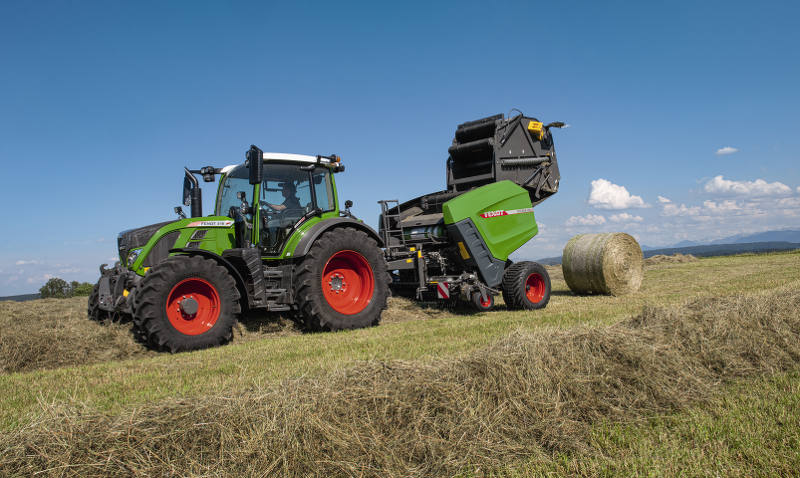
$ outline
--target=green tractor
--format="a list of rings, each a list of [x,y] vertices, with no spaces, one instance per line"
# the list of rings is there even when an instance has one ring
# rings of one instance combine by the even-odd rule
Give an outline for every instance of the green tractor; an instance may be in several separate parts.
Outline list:
[[[346,169],[337,156],[310,156],[264,152],[253,145],[246,153],[246,163],[223,168],[205,167],[198,170],[185,170],[183,204],[191,208],[191,218],[187,218],[180,207],[174,208],[180,219],[125,231],[118,235],[119,260],[112,269],[101,265],[101,278],[94,287],[88,302],[88,317],[100,321],[131,317],[137,334],[153,349],[174,352],[197,350],[222,345],[231,340],[233,328],[242,309],[261,309],[268,312],[291,312],[311,330],[353,329],[377,325],[387,305],[391,280],[382,249],[384,245],[380,235],[350,213],[350,200],[341,211],[334,176]],[[201,191],[195,173],[208,183],[220,175],[214,214],[203,218]]]

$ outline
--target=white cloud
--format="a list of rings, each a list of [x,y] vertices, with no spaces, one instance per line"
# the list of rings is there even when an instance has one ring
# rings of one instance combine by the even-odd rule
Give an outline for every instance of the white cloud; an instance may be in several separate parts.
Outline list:
[[[647,208],[652,206],[648,204],[639,196],[632,196],[625,187],[614,184],[602,178],[591,182],[590,193],[588,203],[598,209],[616,210],[630,208]]]
[[[80,269],[78,268],[69,268],[65,269],[59,269],[58,272],[62,274],[72,274],[80,272]]]
[[[644,221],[642,217],[638,215],[634,216],[627,213],[620,213],[622,214],[611,215],[609,219],[614,222],[627,222],[634,221],[639,222]]]
[[[43,276],[33,277],[29,277],[26,282],[26,283],[30,284],[41,283],[46,281],[52,278],[54,278],[54,276],[50,274],[44,274]]]
[[[705,200],[702,208],[711,213],[719,213],[723,214],[728,213],[734,211],[741,211],[742,207],[738,205],[735,200],[724,200],[721,204],[717,205],[715,201]]]
[[[568,219],[565,224],[568,226],[593,226],[602,225],[606,223],[605,217],[601,215],[597,215],[587,214],[585,217],[581,216],[573,216]]]
[[[700,190],[715,197],[766,197],[787,196],[792,194],[791,188],[780,182],[767,183],[766,181],[759,179],[755,181],[737,181],[725,180],[722,175],[718,175],[706,183]]]
[[[34,260],[28,261],[20,260],[15,263],[15,265],[35,264],[36,264],[40,265],[44,263],[39,261]]]
[[[94,242],[101,243],[107,243],[111,242],[109,240],[104,238],[101,238],[97,240]]]
[[[671,203],[672,201],[664,197],[660,196],[658,196],[658,202],[663,203]]]
[[[687,207],[684,203],[679,206],[671,202],[668,203],[663,203],[663,208],[661,216],[685,216],[689,215],[694,216],[699,215],[701,209],[697,206]]]
[[[738,149],[730,147],[723,147],[725,148],[718,149],[715,154],[718,156],[735,153],[738,152]]]

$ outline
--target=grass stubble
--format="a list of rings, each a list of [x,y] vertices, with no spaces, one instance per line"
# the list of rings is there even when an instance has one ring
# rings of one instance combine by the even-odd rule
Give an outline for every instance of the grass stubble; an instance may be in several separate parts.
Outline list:
[[[681,469],[659,468],[661,461],[618,458],[636,449],[636,443],[662,443],[665,429],[678,428],[674,412],[696,413],[730,405],[718,404],[719,387],[745,387],[742,381],[794,373],[800,360],[800,290],[795,283],[773,289],[692,300],[676,307],[645,307],[639,314],[609,326],[528,329],[521,328],[476,351],[451,359],[368,361],[337,370],[209,395],[178,397],[130,407],[112,415],[75,402],[43,401],[37,414],[23,425],[0,432],[0,474],[7,476],[185,476],[486,476],[525,476],[551,473],[593,476],[612,473],[645,474],[655,469],[680,475]],[[721,467],[723,474],[744,470],[743,476],[776,471],[787,476],[798,472],[798,458],[780,447],[766,459],[749,447],[728,458],[733,465]],[[774,417],[787,432],[781,443],[798,443],[797,418]],[[401,301],[389,313],[390,320],[404,321],[403,308],[423,316],[430,313]],[[268,330],[282,334],[298,334],[287,324],[262,324],[245,333]],[[797,400],[796,380],[786,379],[790,390],[785,400]],[[687,438],[718,428],[712,424],[701,430],[683,432]],[[769,416],[777,410],[766,406],[760,411]],[[733,405],[736,411],[756,400]],[[698,458],[688,453],[686,459],[696,463]],[[765,382],[764,390],[779,382]]]

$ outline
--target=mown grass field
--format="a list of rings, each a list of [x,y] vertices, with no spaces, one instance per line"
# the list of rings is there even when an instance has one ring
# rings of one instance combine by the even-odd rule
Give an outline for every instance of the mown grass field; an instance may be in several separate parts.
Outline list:
[[[168,470],[176,476],[277,476],[281,474],[361,476],[532,476],[549,473],[582,475],[794,476],[800,473],[798,454],[798,395],[797,308],[800,285],[800,253],[781,253],[704,259],[684,264],[666,263],[648,267],[641,290],[625,297],[574,296],[553,269],[553,297],[544,311],[443,312],[393,298],[380,327],[332,334],[304,334],[281,316],[245,319],[233,344],[217,349],[173,356],[145,351],[131,338],[128,325],[101,326],[85,319],[85,299],[0,302],[0,400],[1,444],[22,443],[3,458],[4,471],[22,476],[39,470],[53,476],[85,476],[89,469],[101,475],[142,476]],[[408,456],[387,457],[385,451],[409,446],[408,428],[415,429],[421,448],[411,447]],[[124,429],[146,457],[125,455],[135,448],[115,442]],[[90,443],[114,441],[107,452],[81,452]],[[217,430],[204,435],[196,423],[217,423]],[[43,446],[59,436],[58,453]],[[356,409],[336,407],[364,401],[370,403]],[[527,393],[503,389],[509,383]],[[343,465],[330,457],[350,457]],[[523,369],[537,374],[523,379]],[[228,452],[213,448],[225,442]],[[699,330],[715,340],[695,336]]]

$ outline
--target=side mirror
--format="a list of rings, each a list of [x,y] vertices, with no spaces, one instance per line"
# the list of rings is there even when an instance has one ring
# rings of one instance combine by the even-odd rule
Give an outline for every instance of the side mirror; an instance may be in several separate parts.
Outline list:
[[[191,217],[202,217],[202,192],[199,186],[199,183],[192,173],[185,167],[185,173],[182,202],[185,206],[190,206]]]
[[[245,215],[249,214],[253,214],[253,210],[248,204],[246,198],[246,193],[243,191],[238,191],[236,195],[237,199],[242,201],[240,208],[242,214]]]
[[[191,203],[190,202],[190,192],[192,188],[192,184],[188,177],[185,177],[183,183],[183,188],[181,204],[184,206],[189,207]]]
[[[262,181],[263,157],[263,151],[254,145],[251,145],[251,149],[246,152],[247,166],[249,169],[249,183],[252,185],[260,184]]]
[[[350,200],[346,200],[345,203],[345,208],[348,209],[352,207],[353,206],[353,202]]]

